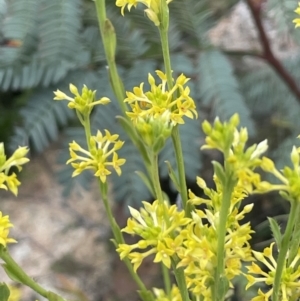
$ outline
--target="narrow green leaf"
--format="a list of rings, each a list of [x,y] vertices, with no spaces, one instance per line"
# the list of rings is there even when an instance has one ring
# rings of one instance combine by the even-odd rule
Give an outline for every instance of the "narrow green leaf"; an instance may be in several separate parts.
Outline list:
[[[2,266],[4,269],[8,277],[12,280],[18,283],[22,283],[22,280],[17,277],[19,276],[16,276],[7,264],[2,264]]]
[[[137,141],[139,139],[132,125],[129,120],[122,116],[116,116],[116,118],[120,123],[123,128],[128,135],[133,141]]]
[[[280,226],[278,224],[276,220],[270,217],[268,217],[268,218],[270,225],[271,230],[275,240],[278,246],[282,245],[281,244],[282,237],[280,229]]]
[[[155,195],[154,188],[151,182],[147,176],[146,175],[146,174],[140,171],[136,171],[136,174],[139,175],[139,176],[147,187],[151,194],[154,195]]]
[[[10,294],[10,292],[8,286],[4,283],[0,283],[0,301],[8,301]]]
[[[220,180],[223,185],[225,185],[226,181],[226,177],[223,166],[218,162],[216,161],[212,161],[213,166],[214,170],[215,173]]]
[[[176,189],[179,193],[181,192],[180,187],[180,185],[176,175],[169,161],[165,161],[166,165],[167,164],[169,176],[173,183]]]

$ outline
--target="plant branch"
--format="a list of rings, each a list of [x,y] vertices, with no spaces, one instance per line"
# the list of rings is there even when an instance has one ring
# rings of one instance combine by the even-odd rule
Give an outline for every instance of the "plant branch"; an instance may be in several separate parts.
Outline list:
[[[263,0],[246,0],[258,31],[261,44],[263,48],[263,53],[261,56],[265,61],[269,63],[286,84],[296,97],[299,103],[300,101],[300,90],[295,80],[285,68],[282,64],[274,54],[270,45],[269,39],[267,35],[261,19],[261,12],[262,4]]]

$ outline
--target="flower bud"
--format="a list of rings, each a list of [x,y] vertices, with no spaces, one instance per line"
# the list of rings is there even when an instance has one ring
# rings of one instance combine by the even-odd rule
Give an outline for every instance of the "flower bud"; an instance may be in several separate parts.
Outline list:
[[[262,160],[260,167],[265,171],[268,172],[273,172],[275,170],[275,166],[274,162],[270,159],[266,157],[263,157]]]

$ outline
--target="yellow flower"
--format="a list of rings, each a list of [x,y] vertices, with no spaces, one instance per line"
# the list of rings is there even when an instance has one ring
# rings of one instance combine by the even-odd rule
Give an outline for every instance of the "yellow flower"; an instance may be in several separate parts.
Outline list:
[[[153,288],[153,291],[156,298],[155,297],[155,301],[181,301],[182,299],[180,292],[177,286],[175,285],[173,285],[171,290],[170,295],[167,295],[163,289]]]
[[[172,267],[171,266],[171,259],[170,257],[174,254],[174,250],[168,248],[165,244],[160,241],[158,241],[156,249],[156,255],[154,261],[155,262],[163,262],[164,265],[168,268]]]
[[[101,178],[100,179],[103,183],[106,182],[107,175],[111,174],[109,168],[112,167],[116,171],[118,175],[121,175],[121,171],[120,167],[124,164],[126,160],[118,157],[116,151],[122,147],[124,142],[118,140],[119,135],[111,135],[109,131],[105,129],[105,136],[99,130],[96,136],[92,136],[90,140],[90,151],[85,150],[78,144],[74,141],[69,144],[69,148],[71,157],[67,162],[67,164],[71,163],[72,167],[76,169],[75,170],[72,176],[76,176],[80,174],[83,170],[90,169],[94,171],[94,175]],[[81,153],[82,155],[77,154]]]
[[[8,301],[19,301],[21,298],[21,292],[19,288],[18,287],[9,285],[10,295]]]
[[[294,24],[295,22],[295,26],[296,28],[300,26],[300,18],[295,18],[293,21]],[[298,2],[298,6],[295,11],[299,16],[300,14],[300,2]]]
[[[8,238],[9,232],[9,228],[13,227],[13,225],[11,222],[10,224],[9,215],[3,216],[1,210],[0,213],[0,245],[2,245],[5,247],[6,247],[8,243],[14,243],[17,241],[11,238]]]
[[[0,189],[10,190],[14,195],[18,195],[18,187],[21,183],[19,182],[15,173],[11,173],[9,176],[9,172],[12,167],[16,167],[20,172],[22,169],[22,165],[26,164],[29,160],[29,159],[25,157],[29,151],[27,147],[20,147],[13,153],[11,157],[7,159],[4,152],[4,144],[0,142]]]
[[[128,10],[130,11],[132,7],[136,7],[139,2],[143,4],[148,8],[144,10],[148,18],[157,26],[159,26],[161,22],[162,16],[163,13],[167,13],[168,12],[162,12],[161,9],[161,1],[165,1],[167,5],[173,0],[117,0],[116,2],[116,6],[121,7],[121,14],[124,15],[124,10],[127,4],[128,6]]]
[[[132,112],[127,112],[127,114],[136,125],[138,120],[145,117],[154,119],[165,114],[169,111],[170,113],[170,125],[184,124],[183,115],[189,118],[193,118],[198,116],[193,99],[189,95],[190,91],[189,87],[184,87],[188,80],[182,73],[174,83],[174,86],[171,91],[167,91],[167,82],[166,75],[158,69],[156,72],[162,83],[156,86],[155,80],[151,74],[148,75],[148,81],[150,85],[150,91],[145,92],[143,90],[144,83],[141,83],[139,87],[135,87],[132,92],[126,92],[127,98],[123,101],[129,103],[132,109]]]
[[[129,206],[130,213],[132,217],[128,219],[126,227],[121,231],[131,234],[139,235],[142,239],[136,243],[131,245],[123,244],[119,244],[117,251],[120,255],[121,259],[128,257],[134,265],[134,269],[138,268],[144,258],[152,254],[155,254],[154,262],[161,262],[169,268],[171,264],[171,257],[181,249],[182,239],[179,234],[183,230],[181,228],[192,221],[188,218],[184,217],[184,211],[179,211],[176,205],[169,206],[167,202],[161,203],[157,200],[150,204],[147,202],[143,202],[144,207],[139,211]],[[145,252],[131,252],[137,249],[142,250],[146,249],[147,247],[149,249]]]
[[[273,248],[275,243],[271,243],[270,247],[265,248],[262,253],[260,252],[252,251],[255,258],[262,263],[267,267],[269,271],[265,271],[261,269],[258,265],[254,263],[250,266],[247,267],[249,274],[245,275],[248,281],[247,289],[254,284],[259,282],[263,282],[270,287],[274,282],[275,274],[277,266],[277,263],[273,256]],[[298,288],[299,287],[300,269],[297,265],[300,259],[300,248],[298,253],[293,260],[289,266],[285,265],[283,270],[280,285],[280,293],[281,297],[280,300],[297,300],[300,296],[300,292]],[[258,296],[251,300],[255,301],[262,300],[268,300],[274,290],[271,288],[266,294],[261,291],[258,292]],[[261,299],[264,297],[266,299]]]
[[[79,94],[77,87],[70,83],[69,88],[70,92],[76,97],[73,97],[73,98],[62,92],[62,91],[58,90],[54,92],[55,95],[54,100],[67,100],[69,101],[68,106],[69,108],[74,109],[83,115],[89,115],[95,105],[100,104],[104,105],[110,102],[110,100],[106,97],[102,97],[102,98],[98,100],[97,101],[95,97],[96,95],[96,91],[89,90],[85,85],[83,86],[81,94]]]

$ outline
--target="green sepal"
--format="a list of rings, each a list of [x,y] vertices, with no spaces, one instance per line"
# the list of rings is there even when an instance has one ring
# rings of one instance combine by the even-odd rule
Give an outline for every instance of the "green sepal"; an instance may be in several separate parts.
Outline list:
[[[10,295],[10,291],[7,285],[5,284],[7,283],[0,283],[0,301],[8,301]]]
[[[268,217],[269,222],[272,233],[275,240],[275,241],[279,247],[280,249],[282,239],[281,230],[280,232],[280,227],[275,219],[274,219],[270,217]]]
[[[47,294],[47,299],[50,301],[66,301],[65,299],[58,295],[50,291],[48,291]]]
[[[212,161],[213,166],[214,170],[214,172],[223,185],[224,187],[226,184],[226,177],[225,172],[223,167],[220,163],[216,161]]]
[[[151,292],[149,291],[141,291],[139,290],[137,291],[140,297],[143,301],[153,301],[153,296]]]
[[[280,196],[286,200],[292,203],[294,200],[293,199],[287,192],[283,191],[279,191]]]
[[[152,149],[154,153],[154,154],[158,154],[164,146],[165,145],[165,141],[166,139],[164,137],[160,136],[156,138],[154,143],[152,147]]]
[[[2,264],[2,266],[6,273],[9,278],[14,281],[18,283],[22,283],[22,280],[15,275],[14,273],[7,264]]]
[[[113,243],[116,248],[118,248],[118,244],[114,238],[113,238],[109,240]]]
[[[140,171],[136,171],[135,173],[140,177],[150,192],[153,196],[155,195],[154,188],[150,180],[144,173]]]
[[[168,172],[169,176],[173,183],[176,189],[180,194],[181,192],[180,185],[176,175],[169,161],[165,161],[165,164],[166,162],[168,168]]]

